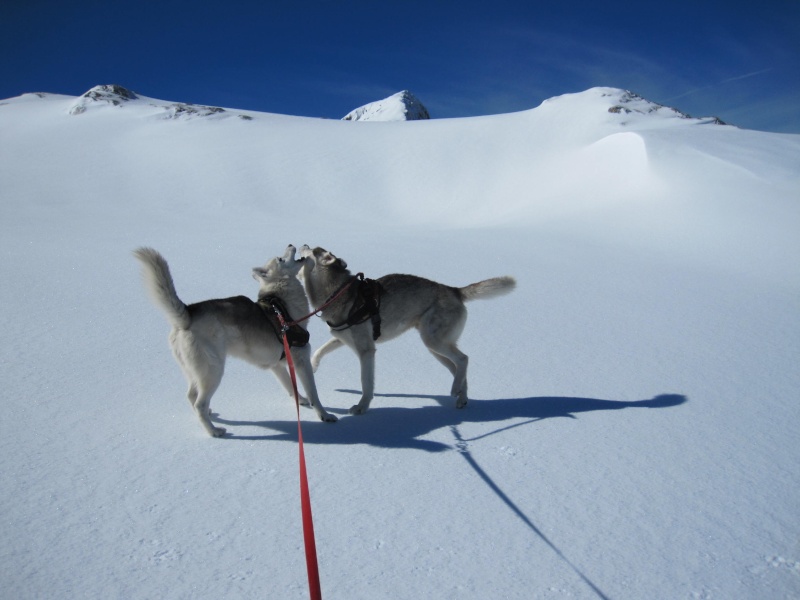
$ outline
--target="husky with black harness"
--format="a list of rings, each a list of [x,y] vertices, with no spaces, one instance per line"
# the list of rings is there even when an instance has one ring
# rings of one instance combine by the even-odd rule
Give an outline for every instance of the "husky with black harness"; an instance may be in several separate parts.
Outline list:
[[[305,323],[293,323],[292,316],[298,317],[308,312],[309,304],[298,277],[303,260],[295,261],[296,249],[290,245],[283,256],[272,259],[263,267],[253,269],[253,276],[260,284],[258,303],[244,296],[210,300],[187,305],[177,296],[167,262],[157,251],[150,248],[140,248],[133,253],[142,262],[145,285],[153,299],[172,325],[169,340],[172,351],[188,382],[188,399],[209,436],[219,437],[225,434],[225,429],[214,425],[210,418],[210,400],[222,380],[227,355],[235,356],[262,368],[270,370],[293,398],[293,387],[286,366],[282,336],[286,335],[299,379],[318,417],[325,422],[337,421],[337,417],[327,412],[320,403],[310,362],[310,349]],[[292,323],[285,331],[278,317],[278,311],[286,323]],[[308,404],[308,400],[301,397],[299,403]]]
[[[515,286],[515,280],[508,276],[489,279],[461,287],[452,287],[413,275],[393,274],[370,280],[350,272],[345,261],[320,247],[313,249],[306,245],[300,251],[303,260],[302,275],[309,301],[328,324],[333,337],[314,353],[311,362],[315,372],[323,356],[345,344],[358,355],[361,369],[362,396],[360,402],[349,409],[352,415],[366,412],[374,395],[374,361],[376,344],[393,339],[413,327],[417,329],[423,342],[432,355],[448,369],[454,377],[450,395],[456,398],[456,408],[463,408],[467,403],[467,372],[468,358],[456,345],[466,322],[467,313],[465,302],[475,299],[496,297],[510,292]]]

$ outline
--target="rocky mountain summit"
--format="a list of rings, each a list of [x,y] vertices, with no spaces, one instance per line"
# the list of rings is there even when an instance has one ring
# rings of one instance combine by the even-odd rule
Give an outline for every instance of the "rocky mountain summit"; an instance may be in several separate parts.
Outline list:
[[[609,89],[603,94],[607,96],[618,96],[616,103],[608,109],[608,113],[619,114],[656,115],[662,117],[676,117],[682,119],[695,119],[695,118],[679,110],[650,101],[637,94],[626,90]],[[724,125],[727,124],[717,117],[703,117],[696,120],[715,124]]]

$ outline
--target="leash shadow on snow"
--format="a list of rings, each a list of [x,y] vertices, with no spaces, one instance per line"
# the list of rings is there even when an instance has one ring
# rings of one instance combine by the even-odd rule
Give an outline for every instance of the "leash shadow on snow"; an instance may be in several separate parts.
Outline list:
[[[457,426],[451,424],[450,429],[456,441],[456,447],[459,453],[474,471],[503,503],[556,554],[562,560],[567,564],[570,568],[585,584],[589,586],[596,595],[603,600],[609,600],[607,596],[598,588],[596,584],[571,561],[563,553],[542,531],[511,499],[494,481],[488,474],[477,462],[470,452],[467,440],[463,438]]]
[[[463,441],[472,442],[509,430],[553,418],[566,418],[577,419],[580,413],[641,408],[656,409],[679,406],[687,401],[686,396],[674,394],[659,395],[651,399],[635,401],[624,401],[571,397],[536,397],[486,400],[470,400],[466,408],[459,410],[454,408],[454,400],[451,396],[414,394],[375,394],[376,399],[367,413],[359,416],[348,416],[345,410],[327,407],[330,412],[346,415],[336,425],[308,419],[309,411],[303,419],[304,443],[309,444],[337,444],[348,445],[363,444],[386,448],[404,448],[438,452],[456,449],[450,444],[423,438],[432,432],[468,423],[482,424],[511,422]],[[224,425],[259,427],[275,432],[262,435],[237,435],[229,429],[228,440],[272,440],[295,441],[297,437],[297,421],[282,420],[246,421],[228,420],[215,416],[214,421]],[[434,400],[438,405],[409,408],[400,406],[381,406],[379,398],[409,398]],[[360,391],[345,389],[336,391],[360,396]]]

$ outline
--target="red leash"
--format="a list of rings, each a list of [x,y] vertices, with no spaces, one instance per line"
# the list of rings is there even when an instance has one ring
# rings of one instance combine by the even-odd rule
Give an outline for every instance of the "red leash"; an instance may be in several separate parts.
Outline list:
[[[303,443],[299,404],[299,397],[293,360],[286,334],[287,326],[281,312],[275,311],[284,330],[282,336],[284,349],[292,383],[297,411],[298,427],[301,507],[306,559],[310,596],[310,600],[321,600],[321,591],[311,506]]]
[[[344,293],[356,280],[363,279],[363,273],[358,273],[355,277],[351,279],[327,299],[319,308],[308,314],[289,323],[289,326],[297,324],[310,318],[313,316],[317,315],[344,294]]]
[[[282,340],[293,389],[297,413],[298,427],[300,486],[301,508],[305,549],[310,596],[310,600],[321,600],[321,590],[312,514],[304,451],[299,404],[299,396],[294,365],[289,344],[286,333],[290,326],[300,323],[317,314],[336,300],[359,278],[363,278],[363,274],[359,274],[344,285],[331,296],[322,306],[313,312],[288,324],[279,310],[275,309],[282,329]]]

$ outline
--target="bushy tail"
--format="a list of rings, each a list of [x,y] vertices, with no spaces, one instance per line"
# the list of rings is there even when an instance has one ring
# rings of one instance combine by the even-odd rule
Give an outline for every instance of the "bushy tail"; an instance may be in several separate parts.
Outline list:
[[[475,299],[486,299],[495,297],[509,293],[515,288],[516,282],[514,278],[509,276],[505,276],[488,279],[459,288],[459,290],[464,301],[469,301]]]
[[[162,309],[173,326],[180,329],[188,329],[191,323],[191,317],[186,306],[177,295],[167,262],[162,255],[152,248],[143,247],[135,250],[134,255],[142,262],[145,287],[156,304]]]

